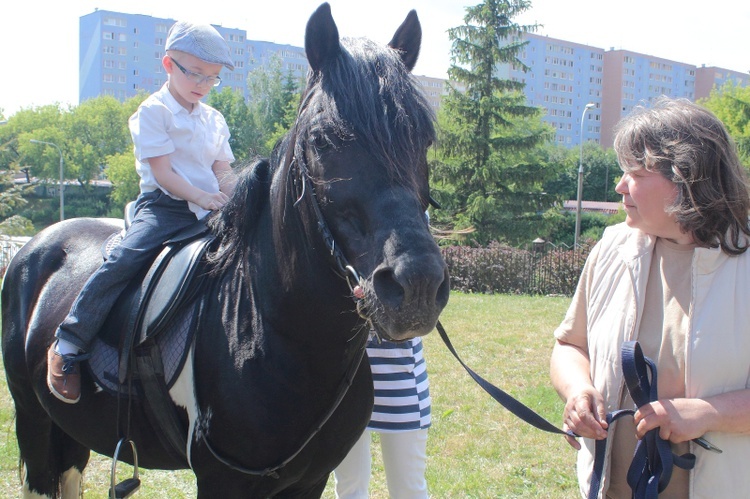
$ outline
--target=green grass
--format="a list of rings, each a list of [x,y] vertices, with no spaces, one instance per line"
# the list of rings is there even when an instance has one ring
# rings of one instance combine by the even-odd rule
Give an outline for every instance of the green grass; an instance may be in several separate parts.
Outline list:
[[[452,356],[435,331],[425,338],[425,353],[431,385],[433,423],[429,433],[428,446],[427,479],[431,498],[578,498],[574,465],[575,453],[561,437],[540,431],[519,420],[498,404],[475,383]],[[560,425],[562,406],[549,381],[548,363],[553,343],[552,331],[560,322],[569,303],[570,298],[493,295],[472,295],[453,293],[441,320],[458,352],[466,363],[482,376],[531,407],[556,425]],[[18,454],[14,431],[13,410],[3,372],[0,376],[0,497],[18,497],[20,493],[17,465]],[[176,472],[141,470],[142,489],[135,497],[184,498],[195,497],[195,480],[189,471]],[[107,498],[111,459],[93,454],[84,478],[85,498]],[[378,444],[374,448],[371,498],[388,498]],[[323,497],[333,499],[332,479]],[[124,477],[132,469],[123,464],[118,468]]]

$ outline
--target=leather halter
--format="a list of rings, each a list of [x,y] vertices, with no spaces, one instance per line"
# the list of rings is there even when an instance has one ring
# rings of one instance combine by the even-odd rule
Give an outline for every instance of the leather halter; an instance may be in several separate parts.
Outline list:
[[[362,278],[348,261],[335,241],[322,213],[313,188],[310,184],[310,174],[304,161],[297,161],[295,153],[300,116],[309,103],[312,93],[309,88],[299,107],[297,119],[291,133],[291,138],[282,167],[287,169],[287,175],[291,176],[294,170],[298,172],[291,182],[298,187],[297,199],[293,203],[294,208],[299,206],[306,194],[315,215],[318,229],[334,262],[334,269],[338,275],[345,279],[352,293],[352,298],[361,317],[365,318],[362,312],[362,300],[357,288],[361,288]],[[277,465],[261,469],[250,469],[231,459],[220,455],[209,443],[207,432],[199,431],[200,437],[214,458],[231,469],[246,475],[279,478],[278,471],[291,462],[306,446],[322,428],[338,408],[351,385],[366,351],[365,347],[368,336],[368,328],[362,328],[355,336],[358,340],[356,353],[348,367],[344,377],[337,390],[337,394],[333,404],[304,440],[298,449]]]

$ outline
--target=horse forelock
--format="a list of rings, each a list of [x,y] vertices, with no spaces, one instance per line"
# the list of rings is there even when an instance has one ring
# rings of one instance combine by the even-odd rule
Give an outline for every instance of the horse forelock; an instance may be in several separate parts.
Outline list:
[[[416,80],[404,65],[398,51],[375,43],[365,38],[342,38],[340,54],[321,71],[310,76],[307,91],[310,96],[306,108],[300,111],[298,127],[300,137],[307,136],[312,128],[321,122],[345,139],[356,139],[375,160],[389,169],[391,175],[405,182],[414,181],[415,165],[421,164],[427,146],[435,139],[434,115]]]

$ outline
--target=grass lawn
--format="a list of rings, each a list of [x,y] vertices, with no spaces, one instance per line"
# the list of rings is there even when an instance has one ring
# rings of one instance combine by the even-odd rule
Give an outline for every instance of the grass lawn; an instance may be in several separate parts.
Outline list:
[[[473,381],[448,351],[436,331],[425,338],[425,352],[431,387],[433,423],[429,433],[427,476],[431,498],[578,498],[574,466],[575,452],[561,437],[540,431],[517,419],[498,404]],[[561,320],[569,303],[570,298],[496,295],[472,295],[453,293],[441,320],[458,352],[466,363],[486,379],[517,398],[555,424],[560,425],[562,406],[549,381],[548,364],[553,342],[551,333]],[[3,371],[0,375],[0,497],[20,497],[20,490],[17,466],[18,454],[14,430],[13,409]],[[195,498],[194,479],[190,471],[170,472],[141,469],[142,488],[135,497],[152,498]],[[85,498],[107,498],[111,459],[93,454],[84,478]],[[375,443],[371,489],[371,498],[388,498],[379,447]],[[334,498],[331,480],[323,497]],[[122,464],[118,468],[124,478],[131,468]]]

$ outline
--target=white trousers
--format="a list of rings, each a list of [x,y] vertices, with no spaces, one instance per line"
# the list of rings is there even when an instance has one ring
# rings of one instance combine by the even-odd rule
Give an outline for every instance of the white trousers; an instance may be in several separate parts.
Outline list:
[[[379,433],[388,490],[391,499],[428,499],[427,486],[425,477],[427,429],[416,430],[387,433],[383,432]],[[336,486],[336,498],[341,499],[369,499],[369,483],[371,475],[371,430],[366,430],[344,460],[334,471]]]

